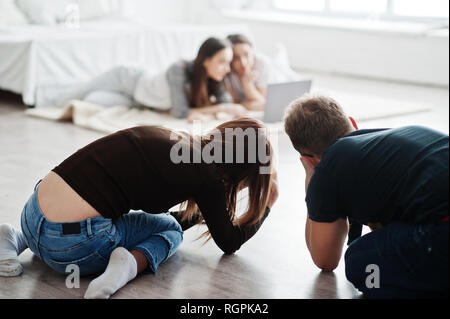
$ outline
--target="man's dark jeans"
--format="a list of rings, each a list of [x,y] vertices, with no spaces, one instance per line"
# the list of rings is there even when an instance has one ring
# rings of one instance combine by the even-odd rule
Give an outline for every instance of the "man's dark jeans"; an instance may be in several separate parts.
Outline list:
[[[368,298],[448,298],[449,286],[449,223],[447,221],[436,224],[417,225],[398,223],[393,223],[365,235],[351,243],[345,254],[345,268],[347,279]],[[375,288],[377,282],[374,278],[379,275],[379,286]]]

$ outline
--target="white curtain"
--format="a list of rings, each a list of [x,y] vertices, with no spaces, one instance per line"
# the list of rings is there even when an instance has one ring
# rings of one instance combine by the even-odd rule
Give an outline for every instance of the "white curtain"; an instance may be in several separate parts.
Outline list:
[[[233,10],[237,10],[242,9],[248,5],[251,0],[212,0],[213,7],[220,10],[227,9]]]

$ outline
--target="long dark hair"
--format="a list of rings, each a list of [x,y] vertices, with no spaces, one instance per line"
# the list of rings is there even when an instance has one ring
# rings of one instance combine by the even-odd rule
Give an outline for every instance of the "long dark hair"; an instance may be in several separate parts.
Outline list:
[[[249,226],[259,222],[264,215],[266,206],[268,201],[272,185],[273,176],[273,150],[267,135],[267,130],[263,123],[253,118],[241,118],[223,123],[215,128],[215,132],[220,132],[221,136],[225,136],[228,130],[243,129],[243,135],[248,128],[263,134],[259,137],[264,138],[264,144],[256,147],[262,146],[266,157],[266,161],[262,161],[258,156],[255,161],[251,160],[250,152],[254,151],[259,153],[259,150],[251,147],[248,139],[244,140],[243,148],[245,160],[238,164],[234,159],[232,163],[226,163],[216,164],[217,168],[217,172],[223,180],[226,191],[226,201],[230,219],[234,225],[241,226]],[[180,211],[185,210],[181,220],[199,220],[200,213],[194,200],[188,200],[180,205]],[[248,206],[246,212],[237,218],[236,213],[237,198],[239,191],[247,187],[248,189]],[[234,156],[237,152],[238,145],[236,140],[229,141],[223,139],[217,142],[222,144],[224,148],[232,147]],[[199,138],[202,147],[210,143],[217,143],[209,133],[192,138]],[[203,235],[210,237],[209,231],[206,231]],[[261,168],[265,168],[265,173],[262,173]]]
[[[247,44],[253,47],[253,45],[249,38],[242,34],[231,34],[227,36],[227,40],[228,40],[233,44],[231,45],[242,44]]]
[[[202,107],[211,105],[210,96],[215,94],[219,90],[221,81],[220,83],[208,77],[206,70],[203,64],[206,59],[212,57],[221,50],[227,48],[231,48],[231,44],[228,40],[211,37],[204,41],[199,50],[196,59],[194,60],[191,78],[191,87],[189,97],[189,103],[191,107]]]

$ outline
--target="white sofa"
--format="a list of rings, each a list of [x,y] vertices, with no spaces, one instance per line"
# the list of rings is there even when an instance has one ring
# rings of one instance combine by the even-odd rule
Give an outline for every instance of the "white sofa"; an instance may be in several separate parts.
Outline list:
[[[22,95],[23,102],[28,105],[39,107],[44,94],[82,82],[117,65],[139,65],[157,73],[180,58],[189,59],[194,57],[201,43],[209,36],[223,37],[230,33],[239,32],[252,36],[245,25],[151,25],[129,17],[130,10],[125,10],[122,4],[127,0],[78,0],[80,6],[76,18],[55,8],[55,2],[67,2],[64,0],[0,0],[0,65],[0,89],[11,91]]]

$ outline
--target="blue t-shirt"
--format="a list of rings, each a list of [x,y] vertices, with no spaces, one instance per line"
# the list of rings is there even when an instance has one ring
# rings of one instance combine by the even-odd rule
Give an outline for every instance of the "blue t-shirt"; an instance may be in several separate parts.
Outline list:
[[[376,129],[355,131],[337,140],[324,154],[311,179],[306,196],[309,218],[318,222],[332,222],[340,218],[348,218],[362,224],[375,223],[388,224],[392,222],[401,222],[419,224],[436,222],[448,215],[449,173],[449,136],[428,128],[416,126],[410,126],[394,129]]]

